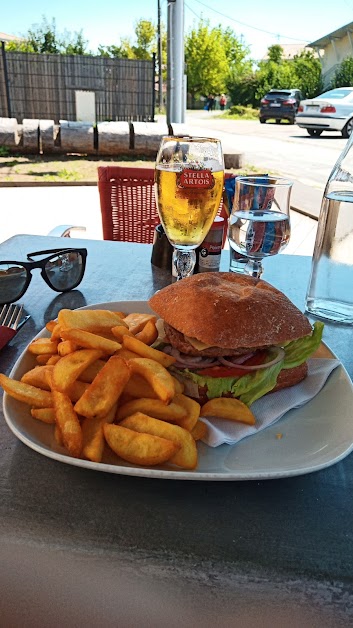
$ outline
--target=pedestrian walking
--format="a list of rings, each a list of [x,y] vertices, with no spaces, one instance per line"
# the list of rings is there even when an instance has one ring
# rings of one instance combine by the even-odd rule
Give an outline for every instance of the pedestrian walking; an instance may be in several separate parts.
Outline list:
[[[226,94],[222,94],[220,98],[220,107],[221,111],[224,111],[225,107],[227,103],[227,99],[225,95]]]

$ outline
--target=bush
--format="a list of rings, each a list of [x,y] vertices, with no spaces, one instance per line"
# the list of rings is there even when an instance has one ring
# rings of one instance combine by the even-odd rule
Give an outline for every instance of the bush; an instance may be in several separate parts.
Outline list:
[[[239,105],[232,105],[227,112],[227,116],[237,118],[250,120],[258,118],[258,110],[253,108],[249,105],[245,106]]]

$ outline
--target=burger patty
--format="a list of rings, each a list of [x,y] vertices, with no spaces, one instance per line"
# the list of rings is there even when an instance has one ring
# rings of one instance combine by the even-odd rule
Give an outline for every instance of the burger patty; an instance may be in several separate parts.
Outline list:
[[[239,347],[235,349],[233,348],[228,348],[212,347],[202,350],[195,349],[185,338],[183,334],[168,324],[164,321],[164,328],[167,341],[182,353],[189,355],[196,356],[212,357],[239,356],[254,352],[254,348]],[[260,350],[266,347],[257,347],[256,350]]]

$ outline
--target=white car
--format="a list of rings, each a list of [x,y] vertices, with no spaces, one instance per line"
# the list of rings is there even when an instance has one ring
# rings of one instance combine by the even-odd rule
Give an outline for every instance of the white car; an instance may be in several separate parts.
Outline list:
[[[296,122],[300,128],[305,128],[311,137],[320,136],[323,131],[339,131],[344,138],[348,138],[351,134],[353,130],[353,87],[339,87],[326,92],[314,98],[301,101],[296,117]]]

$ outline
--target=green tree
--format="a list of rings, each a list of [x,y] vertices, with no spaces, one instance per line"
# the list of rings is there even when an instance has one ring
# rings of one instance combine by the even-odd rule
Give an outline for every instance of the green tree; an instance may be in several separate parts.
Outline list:
[[[190,30],[186,37],[185,44],[185,52],[186,70],[188,82],[188,91],[194,99],[201,95],[206,96],[210,93],[217,94],[227,91],[229,86],[234,80],[235,74],[243,71],[246,64],[245,59],[249,52],[248,48],[241,43],[230,27],[224,28],[220,25],[211,29],[209,21],[201,19],[199,23]]]
[[[331,82],[331,88],[340,87],[351,86],[353,83],[353,57],[351,56],[343,60],[336,71],[333,78]]]
[[[66,30],[62,35],[58,34],[56,28],[56,23],[53,17],[50,23],[47,18],[43,15],[41,24],[34,24],[23,37],[22,41],[17,41],[9,42],[6,46],[6,50],[11,51],[38,53],[71,54],[89,54],[87,47],[88,42],[84,39],[82,30],[73,34]]]
[[[120,45],[115,45],[105,46],[99,45],[98,52],[101,56],[134,59],[151,60],[154,52],[156,52],[157,46],[157,30],[155,26],[151,21],[140,19],[135,26],[135,38],[133,43],[130,38],[122,38],[120,41]]]
[[[276,44],[271,46],[268,49],[268,60],[277,64],[280,64],[282,61],[283,53],[283,49],[280,45]]]
[[[193,28],[186,37],[185,48],[185,53],[186,69],[188,85],[188,91],[193,99],[202,94],[206,96],[210,93],[217,94],[223,92],[225,88],[225,79],[228,72],[228,64],[225,50],[222,44],[222,40],[221,33],[219,28],[211,28],[208,21],[201,20],[197,27]]]
[[[295,87],[301,90],[302,93],[305,98],[312,98],[321,93],[323,89],[322,78],[322,69],[320,60],[314,56],[313,51],[305,50],[298,55],[294,56],[293,62],[297,79]]]

